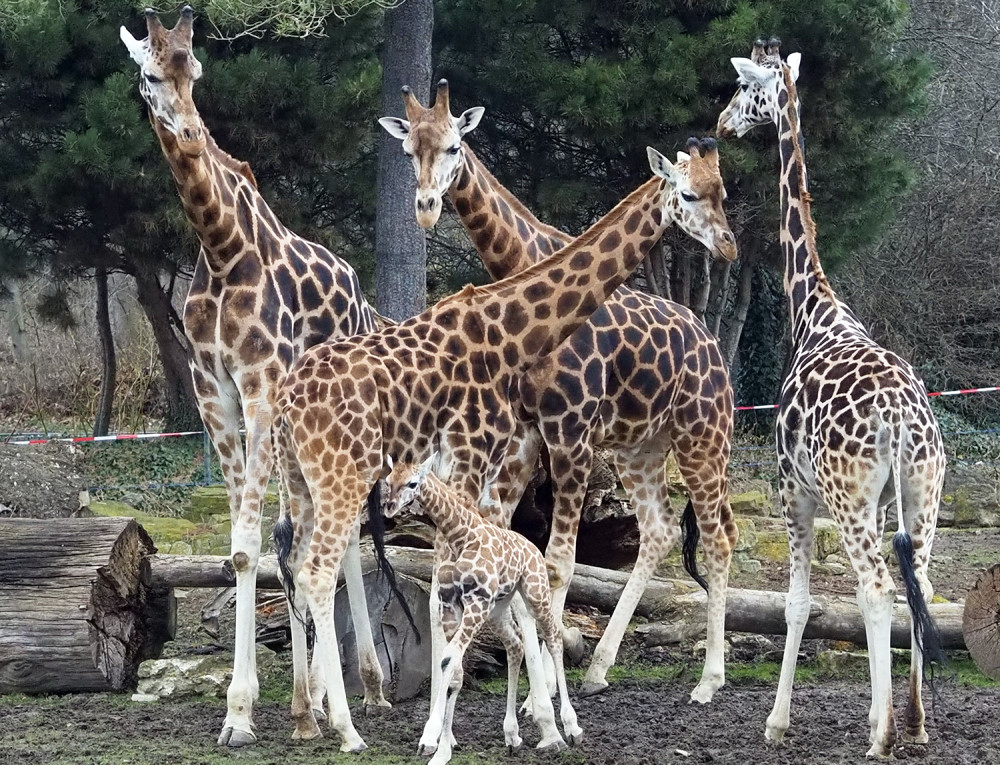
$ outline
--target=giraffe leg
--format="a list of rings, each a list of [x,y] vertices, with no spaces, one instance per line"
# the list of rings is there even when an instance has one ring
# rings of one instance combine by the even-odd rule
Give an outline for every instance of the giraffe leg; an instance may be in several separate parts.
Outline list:
[[[440,598],[442,575],[445,582],[451,582],[452,565],[449,561],[451,555],[444,537],[440,534],[435,534],[435,559],[430,586],[429,613],[431,640],[431,681],[429,714],[434,708],[442,687],[442,672],[441,668],[447,641],[444,628],[444,607]]]
[[[664,455],[626,454],[615,453],[615,466],[635,508],[640,536],[640,544],[636,562],[611,618],[597,647],[579,692],[582,697],[602,692],[607,686],[606,673],[613,664],[631,618],[646,587],[656,568],[676,541],[679,534],[679,528],[671,512],[667,490]]]
[[[308,684],[313,715],[317,722],[322,722],[328,720],[324,707],[324,699],[326,695],[326,680],[322,661],[318,651],[314,647],[312,660],[309,670],[309,679]]]
[[[364,588],[359,545],[360,529],[360,520],[355,525],[345,555],[343,564],[347,589],[351,610],[359,661],[359,671],[365,690],[364,704],[367,714],[372,714],[381,708],[390,708],[391,704],[385,698],[383,691],[383,671],[376,652]]]
[[[739,534],[728,501],[727,470],[728,456],[713,445],[703,444],[698,448],[687,448],[677,453],[678,464],[690,492],[690,501],[700,533],[706,568],[707,594],[706,657],[701,678],[691,695],[691,702],[708,703],[725,682],[724,641],[726,605],[729,572],[732,555]]]
[[[505,647],[506,652],[508,676],[506,711],[503,725],[505,741],[509,755],[522,745],[522,740],[519,735],[519,728],[516,709],[519,675],[524,652],[521,638],[510,612],[509,603],[497,608],[491,618],[491,623],[495,632]]]
[[[783,481],[779,476],[779,493],[784,511],[790,550],[790,583],[786,601],[785,613],[787,632],[777,693],[773,708],[767,719],[765,736],[769,741],[781,742],[788,728],[791,695],[800,642],[810,611],[809,582],[816,502],[806,495],[797,495],[783,486]]]
[[[316,671],[321,665],[314,650],[312,673],[309,667],[305,623],[308,605],[304,591],[296,587],[293,600],[289,605],[289,619],[291,635],[294,679],[291,712],[295,727],[291,738],[298,740],[309,740],[323,736],[316,720],[326,720],[326,715],[322,711],[322,703],[325,692],[325,684],[320,673],[317,684]],[[287,567],[293,582],[304,561],[313,531],[313,512],[312,501],[297,461],[292,455],[284,427],[275,422],[274,433],[276,450],[275,459],[280,471],[281,482],[288,495],[290,520],[292,527],[292,544],[287,560]]]
[[[347,701],[343,678],[334,617],[334,601],[340,562],[346,553],[354,525],[353,520],[341,528],[336,528],[321,535],[318,524],[312,538],[305,563],[297,576],[298,586],[304,589],[316,630],[315,649],[324,665],[324,673],[327,683],[330,725],[341,737],[341,752],[360,752],[367,746],[354,727]],[[352,496],[337,496],[328,487],[324,487],[314,496],[317,518],[334,517],[333,509],[339,507],[359,508],[363,499],[356,493]]]
[[[547,691],[547,685],[541,658],[535,620],[528,611],[520,594],[515,593],[511,601],[511,610],[523,636],[525,656],[530,692],[532,716],[539,728],[541,738],[537,748],[558,751],[565,749],[566,745],[558,731],[555,722],[554,710],[551,698]]]
[[[909,482],[904,482],[902,488],[903,495],[904,523],[912,541],[915,574],[925,601],[929,605],[933,598],[934,590],[927,573],[936,526],[937,510],[940,500],[943,470],[935,470],[930,466],[920,466],[916,471],[917,478]],[[903,742],[924,745],[929,739],[924,727],[925,717],[922,701],[923,653],[917,647],[913,627],[911,622],[911,661],[908,700],[904,716]]]
[[[219,743],[234,747],[256,742],[251,716],[253,704],[259,693],[255,663],[255,610],[256,576],[261,546],[261,533],[260,528],[262,503],[273,465],[273,454],[271,433],[272,417],[270,408],[262,402],[245,403],[244,419],[247,427],[247,472],[239,515],[231,531],[231,557],[236,575],[236,618],[233,677],[227,692],[228,712]]]
[[[422,733],[418,747],[418,755],[434,755],[432,762],[446,763],[450,759],[454,741],[452,733],[446,725],[449,721],[448,708],[454,708],[453,703],[462,684],[462,662],[465,651],[486,620],[488,613],[481,603],[468,599],[462,599],[460,607],[455,600],[456,588],[448,586],[441,614],[442,628],[447,640],[441,665],[442,692],[438,694]]]
[[[565,675],[561,625],[556,619],[550,604],[550,598],[545,591],[548,587],[537,587],[533,593],[523,593],[537,622],[542,630],[545,643],[554,662],[560,700],[560,715],[565,735],[571,747],[582,744],[583,734],[570,699]]]

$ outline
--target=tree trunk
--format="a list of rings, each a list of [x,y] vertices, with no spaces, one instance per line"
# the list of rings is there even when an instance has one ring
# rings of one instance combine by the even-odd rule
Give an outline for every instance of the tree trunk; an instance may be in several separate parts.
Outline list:
[[[139,662],[158,656],[165,640],[172,639],[174,604],[172,591],[151,587],[147,555],[155,549],[148,535],[134,520],[126,518],[80,518],[76,519],[0,520],[0,693],[19,692],[36,693],[127,689],[135,685]]]
[[[20,279],[14,278],[8,284],[11,293],[12,307],[9,324],[9,333],[15,358],[22,363],[27,363],[31,361],[31,352],[25,337],[26,331],[24,303]]]
[[[728,300],[731,282],[730,277],[732,266],[732,261],[724,261],[717,264],[713,269],[712,285],[709,300],[710,309],[706,318],[706,322],[709,329],[717,339],[720,339],[721,322]]]
[[[116,355],[109,311],[108,284],[108,276],[105,268],[99,267],[94,270],[97,289],[96,324],[101,347],[102,363],[101,386],[98,401],[93,432],[94,436],[107,435],[110,427],[116,384]]]
[[[723,346],[723,350],[728,368],[732,368],[742,332],[746,322],[748,311],[752,296],[752,281],[756,264],[745,260],[741,265],[735,310],[733,320],[728,329]]]
[[[376,307],[381,314],[398,321],[420,313],[426,307],[426,236],[415,220],[414,205],[416,182],[411,162],[401,151],[399,141],[380,129],[375,236],[376,270]],[[385,41],[382,56],[382,115],[400,116],[404,113],[401,88],[407,84],[421,102],[427,103],[431,74],[431,44],[433,24],[433,0],[407,0],[385,12]]]
[[[645,262],[648,289],[653,294],[669,300],[671,296],[669,273],[666,267],[666,246],[661,238],[652,247],[647,255]]]
[[[138,270],[134,274],[140,304],[152,327],[164,373],[164,394],[166,405],[165,425],[168,429],[183,430],[201,427],[191,375],[189,370],[187,345],[173,329],[171,318],[172,308],[169,295],[165,293],[156,275]]]
[[[672,261],[672,270],[671,286],[672,300],[686,307],[691,307],[691,276],[690,259],[687,254],[681,251],[674,251]]]
[[[711,272],[711,255],[707,250],[702,253],[701,274],[701,278],[698,289],[694,296],[693,300],[692,309],[697,316],[704,322],[712,285]]]

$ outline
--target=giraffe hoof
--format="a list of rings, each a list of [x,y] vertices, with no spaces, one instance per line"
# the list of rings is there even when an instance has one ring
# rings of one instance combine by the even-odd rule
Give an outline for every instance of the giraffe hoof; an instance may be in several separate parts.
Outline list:
[[[542,740],[537,744],[536,749],[550,753],[557,753],[567,750],[567,745],[560,736],[550,741]]]
[[[918,732],[915,733],[905,732],[901,734],[902,743],[923,745],[928,743],[929,737],[925,730],[921,728]]]
[[[351,742],[345,742],[340,746],[340,751],[344,753],[360,753],[368,748],[365,742],[359,738],[357,741]]]
[[[577,747],[581,745],[583,741],[583,733],[582,729],[578,729],[571,733],[567,732],[566,736],[570,747]]]
[[[322,738],[322,732],[316,721],[315,717],[308,717],[296,721],[296,726],[291,737],[294,740],[299,740],[304,741]]]
[[[371,717],[377,717],[383,715],[387,710],[391,709],[392,705],[383,699],[382,701],[372,704],[366,703],[364,706],[366,716]]]
[[[230,727],[225,727],[221,733],[217,743],[232,748],[238,748],[255,744],[257,739],[254,733],[250,731],[246,731]]]
[[[876,744],[871,747],[866,754],[866,757],[870,759],[880,759],[878,760],[894,759],[892,747],[887,748]]]
[[[436,753],[437,748],[437,744],[427,744],[420,742],[418,746],[417,754],[420,756],[424,756],[429,757]]]
[[[577,695],[580,697],[590,697],[604,692],[608,687],[608,683],[605,681],[600,682],[586,681],[581,684]]]
[[[585,658],[586,648],[581,631],[577,627],[573,627],[566,630],[563,637],[564,651],[566,657],[569,663],[573,666],[579,666]]]
[[[312,710],[313,716],[317,723],[326,722],[328,719],[326,712],[321,708],[314,707]]]

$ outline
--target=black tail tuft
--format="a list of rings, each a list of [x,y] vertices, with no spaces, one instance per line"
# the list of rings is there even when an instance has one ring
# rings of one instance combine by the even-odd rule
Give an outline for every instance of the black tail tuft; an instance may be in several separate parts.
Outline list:
[[[696,561],[696,553],[700,536],[700,532],[697,522],[692,501],[689,499],[681,519],[681,524],[683,532],[682,553],[683,564],[685,569],[700,586],[707,592],[709,587],[707,582],[698,571]]]
[[[385,553],[385,519],[382,506],[380,482],[376,481],[368,497],[367,503],[368,509],[368,526],[373,542],[377,562],[380,574],[385,576],[390,590],[390,603],[393,596],[398,597],[402,609],[409,623],[413,629],[418,643],[421,641],[421,636],[406,600],[399,591],[394,571]]]
[[[282,576],[282,583],[289,606],[290,618],[296,618],[305,628],[306,624],[305,616],[298,611],[294,604],[295,584],[294,577],[288,565],[288,557],[291,551],[294,538],[294,530],[290,515],[286,515],[280,518],[274,528],[272,535],[277,556],[278,566]]]
[[[911,536],[904,530],[899,530],[893,538],[893,546],[900,568],[912,621],[915,646],[910,647],[920,649],[924,658],[924,671],[929,683],[933,681],[934,664],[943,667],[947,662],[940,633],[932,618],[915,574],[913,562],[913,550]]]

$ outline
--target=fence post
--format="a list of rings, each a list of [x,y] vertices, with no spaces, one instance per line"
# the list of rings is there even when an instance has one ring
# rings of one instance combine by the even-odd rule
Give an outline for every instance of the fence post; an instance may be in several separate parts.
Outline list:
[[[203,451],[204,477],[203,481],[206,486],[212,484],[211,475],[211,455],[212,445],[206,428],[203,432]]]

